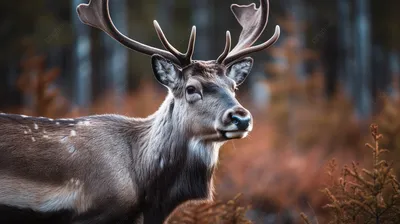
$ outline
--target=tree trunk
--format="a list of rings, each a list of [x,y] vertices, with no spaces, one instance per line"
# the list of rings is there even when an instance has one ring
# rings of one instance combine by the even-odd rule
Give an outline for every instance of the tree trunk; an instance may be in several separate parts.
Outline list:
[[[174,33],[173,26],[172,14],[174,10],[175,2],[175,0],[158,0],[157,7],[157,19],[158,21],[162,21],[162,26],[163,30],[167,33],[173,34]]]
[[[350,4],[349,0],[338,0],[338,18],[339,22],[338,27],[339,32],[337,32],[338,36],[339,58],[338,69],[339,75],[339,79],[343,82],[346,93],[350,96],[352,95],[352,86],[354,82],[353,78],[354,74],[352,70],[352,63],[354,60],[353,56],[353,52],[351,48],[352,36],[352,25],[350,15]]]
[[[92,28],[82,23],[78,17],[76,11],[76,7],[81,3],[87,3],[87,1],[79,0],[73,0],[71,10],[72,8],[72,23],[74,30],[74,40],[72,58],[72,71],[74,88],[73,95],[74,102],[78,105],[83,109],[87,109],[88,105],[90,105],[91,99],[91,81],[92,69],[90,53],[91,53],[91,47],[90,30]]]
[[[126,82],[127,76],[128,50],[115,40],[108,35],[104,33],[102,33],[103,44],[104,48],[104,62],[106,77],[107,82],[113,91],[115,95],[115,108],[121,108],[122,100],[124,94],[126,93],[127,87]],[[115,25],[122,33],[127,34],[128,29],[127,24],[126,0],[115,0],[110,2],[110,13],[113,21]]]
[[[212,42],[210,36],[212,34],[213,14],[212,9],[213,11],[213,1],[209,0],[200,0],[202,1],[195,0],[191,0],[192,12],[192,24],[196,24],[197,32],[196,44],[196,48],[194,53],[194,57],[198,60],[207,60],[211,57],[210,52],[211,54],[212,45],[211,47]]]
[[[290,0],[289,2],[291,6],[289,14],[293,19],[294,30],[293,35],[297,42],[296,47],[294,51],[300,53],[298,54],[302,54],[303,51],[304,53],[305,45],[305,31],[302,24],[304,23],[306,18],[305,15],[305,9],[303,0]],[[294,66],[295,66],[296,77],[297,77],[299,81],[304,81],[306,78],[305,61],[303,57],[302,59],[297,61]]]
[[[355,71],[357,75],[356,86],[356,99],[355,101],[357,114],[360,119],[367,118],[371,115],[371,102],[372,104],[371,95],[371,57],[370,14],[370,8],[369,10],[370,0],[356,0],[356,6],[355,35],[357,41],[354,41],[356,62],[357,70]]]
[[[388,76],[386,80],[386,84],[390,87],[389,90],[389,94],[396,99],[399,97],[399,92],[398,92],[400,87],[399,83],[400,79],[400,74],[399,57],[399,53],[396,51],[391,51],[389,55],[389,69]]]

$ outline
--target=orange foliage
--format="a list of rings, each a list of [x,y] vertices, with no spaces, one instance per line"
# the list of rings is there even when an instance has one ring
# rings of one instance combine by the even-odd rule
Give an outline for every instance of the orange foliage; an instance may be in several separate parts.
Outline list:
[[[171,215],[166,222],[166,224],[232,224],[251,224],[251,222],[245,218],[245,214],[248,209],[239,205],[238,200],[239,195],[230,200],[227,202],[218,201],[212,202],[200,202],[196,203],[190,202],[183,205],[177,208]]]
[[[168,91],[163,91],[158,88],[152,83],[145,82],[140,85],[141,87],[137,91],[121,96],[116,95],[113,89],[105,93],[100,99],[93,103],[89,110],[91,114],[97,114],[116,113],[128,116],[139,117],[146,117],[155,112],[159,107],[163,101]]]
[[[352,166],[344,166],[342,170],[340,178],[333,175],[337,169],[337,165],[334,159],[329,163],[328,170],[328,175],[331,180],[331,184],[324,188],[323,193],[329,198],[329,202],[323,207],[330,211],[330,223],[340,224],[355,223],[399,223],[400,217],[400,186],[393,169],[393,162],[382,159],[382,155],[390,151],[381,148],[379,142],[383,139],[383,135],[378,132],[378,126],[374,124],[370,126],[373,143],[368,143],[364,145],[371,150],[373,156],[371,169],[362,168],[357,162],[352,162]],[[310,223],[306,214],[300,214],[305,223]]]
[[[13,112],[36,116],[41,116],[55,118],[64,116],[68,114],[76,113],[76,110],[71,110],[72,107],[70,102],[61,94],[59,89],[54,86],[53,84],[60,74],[60,70],[57,68],[46,69],[46,57],[42,55],[36,55],[34,47],[29,47],[25,54],[26,58],[21,61],[22,73],[18,78],[17,83],[18,88],[26,98],[30,99],[31,105],[23,107],[18,110]]]
[[[303,207],[308,204],[319,211],[323,204],[326,204],[327,200],[322,194],[318,192],[321,187],[326,181],[324,165],[329,159],[324,148],[316,146],[305,153],[300,153],[288,148],[273,148],[268,133],[273,133],[271,126],[255,121],[258,125],[248,139],[238,141],[233,144],[229,144],[224,150],[228,150],[223,155],[217,172],[216,191],[219,198],[228,199],[232,197],[238,192],[243,193],[244,204],[250,204],[254,207],[275,213],[281,212],[288,208],[301,209],[310,209]],[[341,162],[348,162],[355,158],[354,152],[341,150],[330,154],[330,156],[341,158]]]

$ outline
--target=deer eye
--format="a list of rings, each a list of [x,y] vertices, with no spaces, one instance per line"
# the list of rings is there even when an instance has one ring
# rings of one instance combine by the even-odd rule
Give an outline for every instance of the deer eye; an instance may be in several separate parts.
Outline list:
[[[189,86],[186,88],[186,92],[189,94],[193,94],[196,93],[196,88],[193,86]]]

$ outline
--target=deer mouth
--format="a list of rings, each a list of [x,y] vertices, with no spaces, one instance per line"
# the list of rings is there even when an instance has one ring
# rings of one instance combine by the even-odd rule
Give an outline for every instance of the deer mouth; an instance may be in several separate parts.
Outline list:
[[[227,140],[232,139],[239,139],[244,138],[248,135],[249,131],[247,130],[243,130],[227,131],[219,130],[219,131],[223,138]]]

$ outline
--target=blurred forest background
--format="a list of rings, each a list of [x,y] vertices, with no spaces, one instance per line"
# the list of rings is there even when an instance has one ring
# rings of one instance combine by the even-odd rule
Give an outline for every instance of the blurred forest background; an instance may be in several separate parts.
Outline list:
[[[399,115],[400,59],[400,27],[399,0],[270,0],[270,13],[268,25],[261,39],[265,40],[273,34],[275,25],[281,25],[281,36],[277,43],[269,49],[253,55],[255,62],[252,73],[237,93],[242,103],[250,110],[255,118],[254,130],[248,138],[227,143],[222,151],[216,179],[216,199],[229,200],[241,192],[240,205],[252,205],[245,215],[255,223],[299,223],[299,213],[303,211],[316,222],[327,223],[327,211],[321,208],[329,201],[327,197],[319,191],[327,180],[324,167],[332,157],[340,164],[356,161],[368,167],[371,159],[370,153],[362,146],[369,138],[368,125],[376,121],[384,135],[382,144],[391,150],[390,158],[395,160],[394,170],[400,175],[400,120]],[[116,113],[132,116],[147,116],[156,110],[166,94],[166,90],[156,82],[151,70],[150,58],[137,52],[131,52],[102,32],[81,23],[76,13],[77,5],[89,1],[77,0],[16,0],[0,2],[0,111],[50,117],[72,117],[103,113]],[[235,44],[239,36],[240,27],[230,10],[230,4],[260,4],[257,0],[110,0],[111,17],[119,30],[132,38],[153,46],[162,47],[152,25],[152,19],[157,19],[172,44],[179,49],[186,49],[191,26],[197,25],[197,38],[194,59],[215,60],[224,48],[226,30],[230,30]]]

